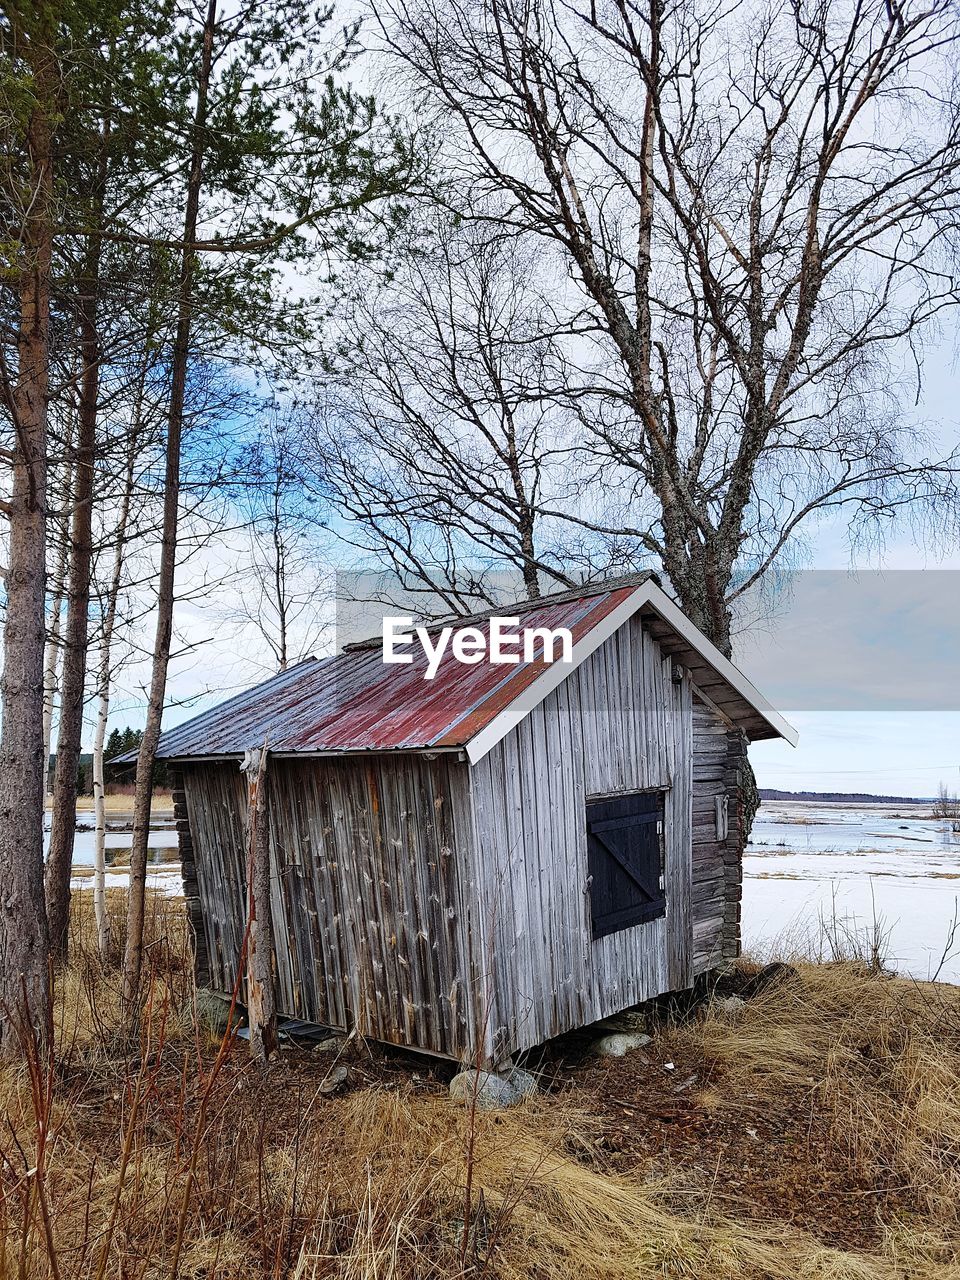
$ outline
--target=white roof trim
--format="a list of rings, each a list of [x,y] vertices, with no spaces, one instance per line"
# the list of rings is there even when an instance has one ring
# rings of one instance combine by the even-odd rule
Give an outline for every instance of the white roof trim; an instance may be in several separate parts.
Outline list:
[[[797,745],[798,733],[773,707],[754,686],[703,634],[682,612],[664,591],[651,579],[637,586],[628,598],[609,614],[574,645],[571,663],[557,661],[546,667],[541,675],[465,745],[470,764],[476,764],[596,650],[641,608],[648,605],[693,649],[783,738],[793,746]]]
[[[723,655],[683,613],[671,598],[657,585],[649,581],[639,589],[642,594],[649,586],[649,603],[655,610],[720,676],[727,683],[783,738],[792,746],[796,747],[799,737],[798,732],[769,702],[756,688],[748,678]]]

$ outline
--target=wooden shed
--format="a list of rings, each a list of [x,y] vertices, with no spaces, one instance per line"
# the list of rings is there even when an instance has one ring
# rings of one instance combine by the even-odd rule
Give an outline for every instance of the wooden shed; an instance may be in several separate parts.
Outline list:
[[[246,751],[269,742],[271,886],[278,1008],[291,1016],[445,1056],[501,1063],[513,1053],[666,992],[679,990],[738,953],[742,849],[742,773],[748,740],[797,735],[739,671],[688,620],[651,575],[509,607],[524,628],[569,628],[573,639],[571,662],[464,665],[447,652],[434,679],[424,680],[424,662],[385,666],[379,638],[325,659],[310,659],[162,736],[160,754],[175,764],[175,798],[187,904],[195,933],[198,982],[227,993],[234,985],[246,915],[246,784],[237,764]],[[490,626],[488,614],[457,625]]]

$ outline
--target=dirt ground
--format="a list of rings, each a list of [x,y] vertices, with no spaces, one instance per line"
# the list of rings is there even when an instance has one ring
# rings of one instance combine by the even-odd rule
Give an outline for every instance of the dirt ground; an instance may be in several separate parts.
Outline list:
[[[732,1216],[800,1226],[829,1246],[866,1251],[880,1244],[883,1220],[919,1212],[917,1200],[892,1173],[881,1184],[857,1167],[837,1138],[832,1117],[820,1110],[816,1090],[793,1094],[785,1091],[772,1101],[738,1091],[733,1097],[721,1067],[707,1056],[693,1036],[666,1032],[645,1047],[618,1059],[594,1058],[572,1048],[556,1062],[553,1089],[562,1089],[580,1108],[597,1117],[597,1137],[593,1157],[600,1167],[628,1175],[667,1176],[701,1191],[706,1186],[711,1204]]]

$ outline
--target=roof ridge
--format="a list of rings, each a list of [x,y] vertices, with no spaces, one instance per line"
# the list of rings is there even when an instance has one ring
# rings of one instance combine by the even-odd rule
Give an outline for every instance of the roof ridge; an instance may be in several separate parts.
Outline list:
[[[434,620],[424,619],[416,621],[430,633],[450,625],[467,626],[497,616],[513,614],[521,614],[550,605],[588,598],[631,586],[639,586],[651,580],[660,585],[659,578],[653,570],[643,570],[635,573],[586,584],[534,598],[526,598],[467,615],[450,614]],[[347,643],[340,651],[346,653],[378,647],[382,644],[382,634]]]

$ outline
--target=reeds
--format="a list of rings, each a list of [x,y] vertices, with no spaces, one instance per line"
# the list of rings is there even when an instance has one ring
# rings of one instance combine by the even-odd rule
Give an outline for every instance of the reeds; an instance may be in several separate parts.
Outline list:
[[[862,1174],[879,1179],[893,1178],[922,1202],[937,1221],[954,1229],[960,1221],[960,988],[876,975],[870,968],[849,964],[800,965],[800,981],[779,984],[749,1003],[738,1021],[709,1017],[692,1031],[721,1066],[728,1098],[735,1099],[746,1091],[775,1098],[779,1092],[808,1095],[820,1115],[828,1117],[834,1139]]]

